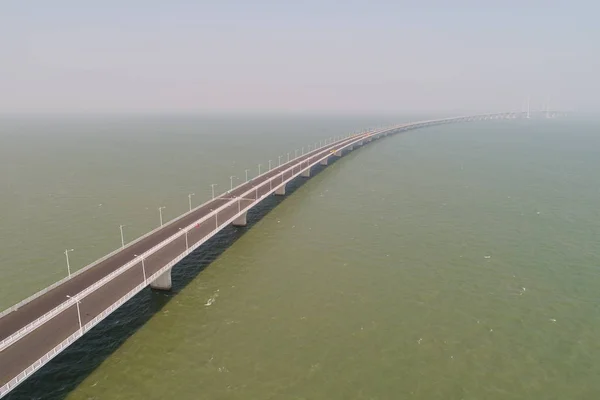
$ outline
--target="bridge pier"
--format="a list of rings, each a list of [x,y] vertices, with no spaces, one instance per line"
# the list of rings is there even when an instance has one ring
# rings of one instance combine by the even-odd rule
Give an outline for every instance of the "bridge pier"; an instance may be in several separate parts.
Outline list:
[[[151,289],[167,291],[171,290],[172,286],[171,272],[172,268],[170,268],[152,282],[150,284]]]
[[[351,151],[354,149],[354,146],[352,145],[347,148],[350,152]]]
[[[342,157],[342,150],[338,150],[333,154],[338,157]]]
[[[247,225],[247,212],[245,212],[242,214],[232,222],[232,225],[235,226],[239,227],[243,227]]]
[[[286,194],[286,185],[284,182],[284,184],[275,189],[275,195],[277,195],[282,196]]]
[[[306,178],[310,177],[310,167],[307,168],[301,172],[301,176]]]
[[[328,157],[320,161],[320,165],[327,166],[328,164]]]

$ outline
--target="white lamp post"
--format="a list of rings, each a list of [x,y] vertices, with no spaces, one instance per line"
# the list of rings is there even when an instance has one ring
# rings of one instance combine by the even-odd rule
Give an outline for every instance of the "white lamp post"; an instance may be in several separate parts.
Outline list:
[[[74,251],[74,249],[69,249],[65,250],[65,252],[66,260],[68,272],[68,277],[72,276],[71,275],[69,259],[68,253]]]
[[[122,248],[124,248],[124,239],[123,228],[127,226],[125,225],[120,225],[119,228],[120,228],[121,240],[122,244]]]
[[[179,228],[180,232],[182,229],[185,233],[186,249],[187,250],[189,249],[188,242],[188,231],[187,229]]]
[[[80,301],[75,297],[69,296],[71,295],[66,295],[66,297],[75,300],[76,304],[80,329],[80,334],[83,335],[83,329],[81,316],[80,307]]]
[[[159,212],[160,221],[160,225],[161,227],[163,226],[162,211],[162,210],[166,208],[165,206],[162,206],[158,208]]]
[[[133,255],[136,257],[141,257],[142,267],[143,271],[144,283],[146,283],[147,277],[146,279],[145,266],[144,259],[143,255],[140,256],[136,254]]]
[[[195,195],[195,193],[192,193],[188,194],[189,208],[190,213],[192,210],[192,202],[191,197]]]

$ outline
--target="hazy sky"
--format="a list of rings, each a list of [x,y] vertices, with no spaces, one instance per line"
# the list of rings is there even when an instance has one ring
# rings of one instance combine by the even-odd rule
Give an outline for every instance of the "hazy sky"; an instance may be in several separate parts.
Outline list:
[[[25,112],[272,112],[398,113],[414,111],[519,110],[530,92],[533,105],[540,106],[548,97],[555,108],[600,111],[600,7],[591,1],[490,0],[486,1],[433,0],[411,1],[331,1],[327,0],[277,1],[260,0],[164,1],[0,0],[0,113]]]

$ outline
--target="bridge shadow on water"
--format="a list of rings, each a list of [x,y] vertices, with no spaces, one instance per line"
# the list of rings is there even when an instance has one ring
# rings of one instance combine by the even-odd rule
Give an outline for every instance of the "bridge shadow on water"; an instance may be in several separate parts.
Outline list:
[[[155,291],[147,287],[123,305],[81,338],[39,370],[7,396],[6,400],[39,399],[64,399],[73,390],[133,334],[158,312],[207,267],[240,238],[246,231],[283,201],[289,195],[306,183],[308,179],[298,177],[286,185],[286,196],[269,196],[248,212],[248,223],[246,227],[238,228],[231,226],[225,228],[174,267],[172,271],[173,290],[169,292]],[[327,167],[318,165],[311,168],[311,177],[317,174]],[[332,156],[329,161],[330,165],[339,159]]]

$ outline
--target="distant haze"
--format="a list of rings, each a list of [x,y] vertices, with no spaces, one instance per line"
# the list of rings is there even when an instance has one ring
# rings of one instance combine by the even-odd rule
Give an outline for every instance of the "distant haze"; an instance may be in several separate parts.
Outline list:
[[[71,0],[37,1],[4,0],[0,5],[0,113],[175,112],[252,112],[397,113],[401,112],[522,110],[527,95],[531,95],[532,107],[541,108],[547,100],[551,108],[592,112],[600,110],[600,24],[596,19],[600,8],[591,2],[515,1],[331,1],[327,0],[283,1],[103,1],[87,2]]]

